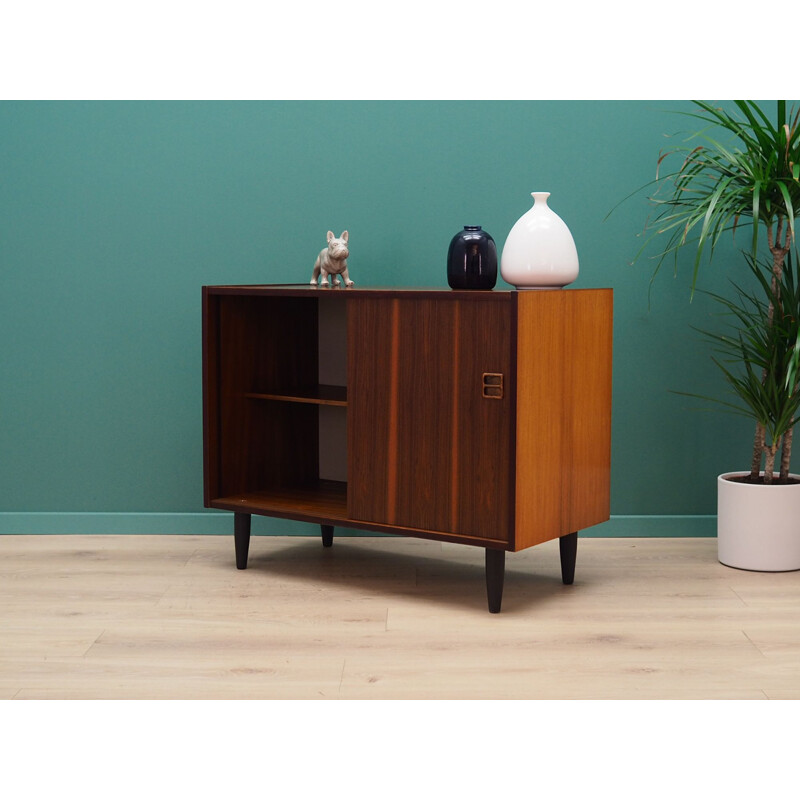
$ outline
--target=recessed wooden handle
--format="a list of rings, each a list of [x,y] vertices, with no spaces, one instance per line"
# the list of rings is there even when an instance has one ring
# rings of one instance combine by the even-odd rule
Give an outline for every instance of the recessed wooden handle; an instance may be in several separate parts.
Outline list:
[[[482,378],[482,395],[484,398],[497,399],[502,399],[504,395],[504,376],[500,373],[483,373]]]

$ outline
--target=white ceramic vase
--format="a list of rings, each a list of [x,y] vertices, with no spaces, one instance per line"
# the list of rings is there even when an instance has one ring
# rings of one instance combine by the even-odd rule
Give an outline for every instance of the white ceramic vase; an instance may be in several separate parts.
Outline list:
[[[501,258],[501,276],[508,283],[519,289],[560,288],[574,281],[578,277],[579,265],[577,252],[573,238],[566,224],[548,205],[549,192],[533,192],[534,206],[513,225],[504,245]]]
[[[728,480],[728,478],[747,473],[726,473],[718,476],[718,559],[724,565],[746,570],[772,572],[800,570],[800,484],[778,485],[749,484]]]

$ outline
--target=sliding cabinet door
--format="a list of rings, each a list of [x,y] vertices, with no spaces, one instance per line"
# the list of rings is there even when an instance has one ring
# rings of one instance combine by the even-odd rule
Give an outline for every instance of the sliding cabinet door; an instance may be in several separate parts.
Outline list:
[[[355,519],[423,530],[508,541],[513,505],[511,491],[511,445],[514,411],[511,360],[511,303],[508,295],[475,294],[475,299],[457,299],[447,293],[439,298],[416,296],[359,297],[348,300],[349,516]]]

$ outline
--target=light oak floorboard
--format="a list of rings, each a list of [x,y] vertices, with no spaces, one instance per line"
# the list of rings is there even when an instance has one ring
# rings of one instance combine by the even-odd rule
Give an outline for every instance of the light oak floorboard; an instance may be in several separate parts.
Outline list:
[[[0,699],[800,699],[800,573],[765,574],[734,570],[718,564],[714,539],[580,539],[574,586],[561,584],[557,541],[508,555],[502,613],[487,613],[482,548],[397,537],[340,537],[329,549],[313,538],[253,536],[248,570],[235,570],[232,536],[4,536],[0,538]]]

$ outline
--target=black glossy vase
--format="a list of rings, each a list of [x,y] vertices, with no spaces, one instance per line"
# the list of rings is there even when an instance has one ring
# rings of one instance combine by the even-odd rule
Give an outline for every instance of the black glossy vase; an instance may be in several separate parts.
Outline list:
[[[452,289],[489,290],[493,289],[497,280],[497,250],[493,238],[479,226],[466,226],[451,241],[448,252],[447,267],[448,284]]]

